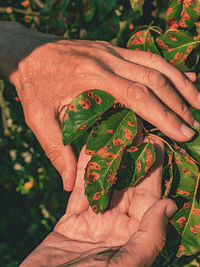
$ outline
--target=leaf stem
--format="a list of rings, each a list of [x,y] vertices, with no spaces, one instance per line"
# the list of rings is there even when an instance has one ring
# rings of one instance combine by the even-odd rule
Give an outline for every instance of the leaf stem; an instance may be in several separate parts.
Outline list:
[[[171,151],[176,152],[174,150],[168,142],[159,136],[155,135],[156,134],[149,133],[149,136],[153,136],[153,137],[157,138],[163,142],[169,147]]]
[[[22,9],[16,8],[14,8],[10,6],[8,7],[0,7],[0,11],[1,13],[5,13],[10,14],[14,12],[19,13],[26,15],[40,16],[40,13],[38,12],[31,11],[27,11]]]

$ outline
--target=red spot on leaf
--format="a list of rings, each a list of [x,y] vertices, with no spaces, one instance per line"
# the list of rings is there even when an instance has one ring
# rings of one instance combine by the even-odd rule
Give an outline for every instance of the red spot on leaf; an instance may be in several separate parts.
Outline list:
[[[85,129],[86,125],[87,124],[84,124],[80,126],[81,131],[82,130]]]
[[[108,129],[107,131],[108,132],[106,133],[113,134],[114,131],[112,129]]]
[[[184,209],[188,209],[190,206],[190,202],[186,202],[183,206]]]
[[[95,96],[94,99],[95,101],[98,105],[101,104],[101,98],[99,96]]]
[[[179,249],[182,253],[183,251],[184,253],[185,249],[183,245],[181,245],[180,244]]]
[[[136,165],[138,172],[141,172],[141,166],[142,168],[141,163],[142,162],[137,162]]]
[[[197,233],[197,231],[194,227],[190,226],[190,230],[195,236]]]
[[[135,125],[133,121],[128,121],[127,124],[132,127],[136,126]]]
[[[100,197],[101,192],[98,192],[93,195],[93,200],[98,200]]]
[[[181,171],[186,174],[189,174],[190,172],[188,169],[184,168],[182,168]]]
[[[172,8],[168,8],[166,13],[167,13],[168,16],[173,10]]]
[[[91,90],[87,91],[87,93],[88,97],[93,98],[93,94]]]
[[[123,140],[122,140],[119,138],[115,139],[113,139],[113,145],[122,145],[124,143]]]
[[[92,209],[96,214],[97,210],[97,206],[95,205],[90,207],[92,208]]]
[[[69,104],[68,109],[72,111],[76,112],[77,110],[74,104]]]
[[[111,159],[115,157],[115,154],[110,152],[105,153],[103,154],[103,158],[106,158]]]
[[[85,99],[85,101],[80,100],[79,103],[83,109],[89,109],[91,105],[91,102],[87,99]]]
[[[86,181],[87,184],[88,182],[88,184],[93,182],[99,178],[100,174],[95,172],[91,172],[93,173],[88,173]]]
[[[65,113],[64,117],[62,118],[66,120],[67,118],[68,120],[69,114],[67,113]]]
[[[182,164],[181,160],[179,160],[181,159],[177,157],[176,156],[175,161],[177,164]]]
[[[90,155],[94,155],[95,153],[95,151],[87,149],[86,150],[86,154]]]
[[[133,145],[128,149],[126,150],[129,152],[134,152],[138,150],[138,147],[137,147]]]
[[[184,196],[188,196],[189,194],[189,192],[178,189],[177,190],[177,194],[184,195]]]
[[[100,165],[95,162],[89,162],[88,165],[88,167],[92,169],[101,170],[101,169]]]

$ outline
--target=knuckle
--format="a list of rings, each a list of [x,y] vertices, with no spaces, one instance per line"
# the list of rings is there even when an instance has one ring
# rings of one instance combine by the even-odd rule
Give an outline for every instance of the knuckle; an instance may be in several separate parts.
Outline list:
[[[149,53],[148,55],[150,59],[150,61],[152,65],[153,67],[154,65],[154,67],[159,65],[160,63],[166,61],[164,59],[157,54],[153,53]]]
[[[144,86],[140,84],[131,84],[128,88],[128,93],[127,95],[129,99],[129,97],[134,98],[134,100],[142,101],[140,100],[142,100],[143,102],[148,94],[148,90],[147,87]]]
[[[146,77],[147,81],[149,84],[153,84],[162,86],[166,84],[166,81],[160,72],[156,70],[151,70],[151,69],[146,72]]]

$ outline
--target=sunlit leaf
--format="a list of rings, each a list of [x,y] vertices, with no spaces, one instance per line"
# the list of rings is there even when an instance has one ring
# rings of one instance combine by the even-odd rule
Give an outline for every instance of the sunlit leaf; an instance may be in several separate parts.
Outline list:
[[[188,56],[192,51],[198,44],[198,42],[193,39],[193,35],[191,33],[184,31],[168,31],[160,36],[156,39],[156,43],[157,43],[164,56],[165,59],[177,67],[183,62],[183,64],[186,60]]]
[[[115,187],[118,189],[122,189],[126,187],[136,185],[137,182],[143,178],[150,168],[155,160],[155,155],[153,146],[150,142],[148,143],[144,143],[139,146],[132,146],[126,150],[126,151],[123,155],[123,156],[119,169],[117,173],[117,181]]]
[[[108,143],[113,146],[115,144],[122,144],[122,140],[118,137],[124,134],[122,126],[124,125],[124,122],[123,122],[130,113],[134,113],[128,109],[124,109],[121,111],[111,115],[106,119],[101,122],[101,123],[94,126],[91,131],[87,141],[86,150],[93,151],[96,153],[99,149],[103,147]],[[137,131],[137,121],[136,116],[132,116],[132,121],[128,121],[130,127],[131,124],[132,130],[132,131],[135,135]]]
[[[200,244],[200,222],[199,218],[200,214],[200,205],[199,200],[197,200],[194,195],[194,198],[184,204],[183,208],[181,208],[177,214],[173,217],[172,222],[173,225],[177,231],[181,236],[181,241],[177,255],[179,257],[183,255],[185,255],[189,256],[197,252],[199,252]],[[198,184],[197,182],[197,187],[195,188],[198,188]]]
[[[131,49],[136,50],[146,51],[158,54],[160,54],[160,53],[155,43],[155,35],[157,36],[161,33],[159,28],[151,26],[143,26],[135,30],[128,42],[127,47]]]
[[[188,142],[185,142],[182,146],[188,150],[190,154],[196,161],[200,162],[200,129],[196,129],[196,133],[195,138]]]
[[[98,90],[90,90],[85,92],[84,92],[79,95],[70,103],[66,112],[63,119],[62,133],[63,137],[63,142],[65,145],[69,144],[73,141],[79,136],[83,134],[87,129],[91,127],[103,112],[104,112],[112,106],[114,102],[114,98],[106,92]]]
[[[114,118],[118,121],[117,116],[112,115],[107,122],[105,120],[99,127],[98,135],[96,137],[96,143],[101,143],[101,147],[94,145],[94,151],[89,150],[89,153],[94,154],[88,164],[86,169],[85,178],[85,194],[87,195],[90,205],[93,209],[96,214],[103,210],[107,207],[109,201],[108,194],[110,188],[116,181],[116,175],[121,159],[123,151],[125,147],[131,144],[133,139],[137,132],[137,124],[135,115],[133,111],[126,109],[122,111],[122,115],[120,123],[115,123]],[[110,136],[106,136],[105,139],[103,135],[103,131],[107,131],[109,130],[113,130],[108,132]],[[92,138],[89,143],[91,147],[91,142]],[[88,148],[86,151],[88,152]]]
[[[173,186],[176,190],[174,196],[175,197],[182,197],[189,200],[194,197],[194,194],[196,186],[198,175],[198,168],[194,161],[187,153],[184,149],[181,148],[174,152],[174,163],[177,168],[176,176],[176,180],[174,181]]]
[[[183,1],[171,0],[169,4],[169,6],[167,10],[167,21],[168,27],[175,29],[179,28],[177,27],[186,28],[191,28],[197,20],[199,15],[199,0],[187,1]]]

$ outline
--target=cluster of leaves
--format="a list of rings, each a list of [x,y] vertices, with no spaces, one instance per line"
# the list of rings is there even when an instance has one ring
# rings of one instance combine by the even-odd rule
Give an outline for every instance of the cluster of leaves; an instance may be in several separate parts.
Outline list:
[[[0,2],[0,19],[20,22],[28,28],[46,33],[52,33],[69,38],[106,40],[120,46],[125,47],[130,36],[134,40],[134,35],[141,30],[145,41],[139,45],[131,44],[131,49],[139,49],[159,53],[172,63],[183,71],[200,71],[198,62],[199,54],[198,44],[200,27],[197,21],[198,1],[170,1],[170,5],[167,0],[139,1],[131,0],[64,0],[60,1],[54,0],[5,0]],[[1,157],[0,166],[1,176],[0,183],[1,211],[2,219],[0,223],[1,240],[0,249],[0,261],[3,266],[17,266],[22,260],[47,234],[64,211],[68,196],[61,190],[60,178],[46,158],[40,146],[32,133],[25,125],[22,110],[12,86],[5,81],[0,89],[0,149]],[[156,260],[155,266],[183,266],[192,261],[192,257],[187,257],[176,258],[173,249],[164,251]],[[181,145],[194,159],[198,159],[199,143],[198,138],[193,142]],[[87,130],[81,137],[72,142],[78,154],[82,144],[87,142]],[[123,155],[120,165],[131,166],[128,161],[132,159],[132,154],[125,152],[131,147],[126,147],[123,151]],[[184,232],[189,229],[189,225],[195,228],[196,222],[191,225],[187,223],[194,209],[186,210],[191,213],[186,217],[186,221],[182,223]],[[133,182],[136,174],[132,168],[127,183]],[[178,42],[169,41],[169,30],[177,37]],[[94,126],[92,131],[99,136],[103,136],[99,127]],[[173,175],[176,176],[176,169],[175,154],[173,154]],[[200,121],[200,112],[191,108],[198,121]],[[118,176],[123,176],[125,168],[121,167],[118,171]],[[167,46],[163,47],[158,42],[160,37]],[[151,49],[148,43],[148,28],[150,33]],[[180,63],[183,58],[180,53],[190,55]],[[172,190],[172,185],[169,189],[169,196],[175,194]],[[185,23],[187,27],[183,26],[182,16],[186,18]],[[165,47],[173,48],[172,55]],[[193,235],[199,237],[199,232],[193,231]],[[196,199],[199,204],[198,192],[196,192]],[[187,49],[191,46],[193,50],[189,53]],[[196,36],[193,44],[191,36]],[[184,51],[181,42],[186,44]],[[163,195],[166,190],[163,183]],[[13,227],[13,218],[15,218],[15,227]],[[188,21],[186,12],[191,17]],[[120,108],[114,111],[120,113]],[[171,146],[176,150],[172,141]],[[174,221],[176,226],[178,218]],[[134,159],[139,158],[134,154]],[[98,169],[93,171],[100,173]],[[104,190],[110,190],[104,186]],[[104,122],[99,120],[100,125]],[[140,25],[151,25],[141,27]],[[166,167],[168,161],[166,156]],[[184,32],[184,35],[178,34]],[[140,153],[140,150],[134,152]]]
[[[75,98],[69,106],[64,118],[63,125],[63,141],[66,146],[84,133],[94,124],[86,140],[86,153],[93,155],[87,166],[85,176],[85,193],[94,212],[97,213],[107,208],[109,201],[109,196],[112,188],[120,189],[134,185],[145,176],[154,161],[155,155],[151,143],[145,143],[139,146],[135,146],[133,141],[137,134],[137,120],[133,112],[125,108],[121,110],[108,110],[117,102],[112,97],[98,90],[91,90],[81,94]],[[194,254],[199,251],[200,243],[200,194],[199,175],[200,153],[199,138],[200,130],[196,129],[197,137],[189,143],[181,144],[177,145],[174,141],[170,140],[161,133],[157,132],[156,136],[162,136],[164,142],[168,145],[166,152],[167,163],[163,170],[163,198],[170,197],[176,201],[180,209],[171,222],[181,237],[181,241],[177,256]],[[129,40],[127,45],[130,49],[146,51],[160,55],[178,68],[183,71],[196,71],[199,65],[200,38],[198,17],[199,13],[199,1],[178,1],[172,0],[167,10],[166,23],[169,27],[166,32],[162,33],[162,29],[157,26],[139,26],[133,33]],[[144,1],[138,1],[130,0],[133,9],[141,14]],[[193,109],[193,114],[197,113],[197,110]],[[150,130],[151,126],[147,129]]]

